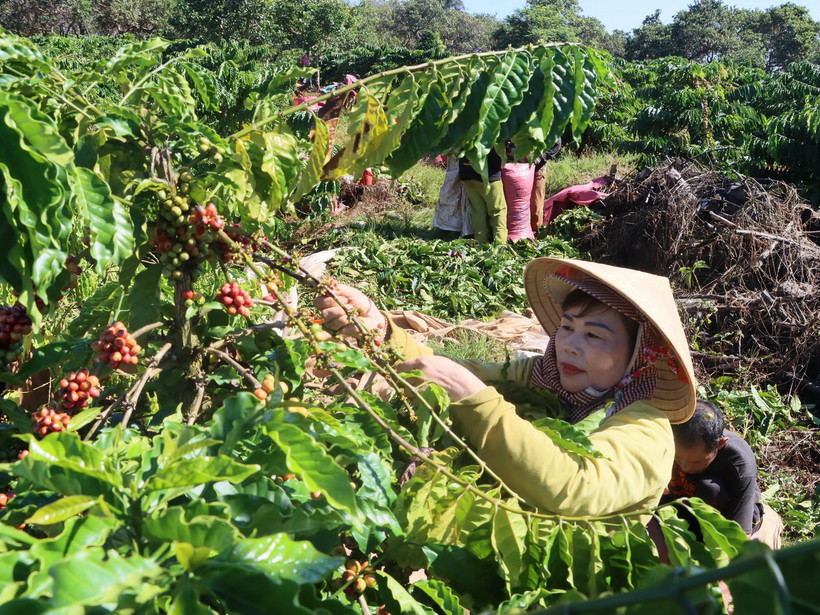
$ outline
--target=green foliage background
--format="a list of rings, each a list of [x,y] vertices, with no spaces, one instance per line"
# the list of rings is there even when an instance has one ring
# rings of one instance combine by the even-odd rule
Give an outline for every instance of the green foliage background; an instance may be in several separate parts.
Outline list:
[[[291,106],[292,86],[303,69],[269,70],[255,48],[237,43],[234,57],[220,59],[213,48],[138,39],[91,63],[79,58],[60,65],[27,40],[5,35],[0,46],[1,236],[3,291],[16,290],[36,323],[24,364],[0,377],[12,389],[46,368],[53,379],[90,362],[92,342],[106,323],[122,319],[131,331],[143,329],[146,353],[135,374],[109,372],[104,399],[73,418],[68,431],[37,438],[17,395],[0,400],[6,419],[0,436],[7,450],[27,446],[27,457],[0,466],[3,483],[17,494],[5,507],[0,525],[0,613],[159,613],[356,612],[339,583],[346,555],[371,561],[378,584],[362,593],[362,602],[394,612],[437,613],[538,608],[625,592],[648,583],[659,600],[681,602],[639,518],[565,519],[533,510],[514,496],[447,426],[447,397],[435,387],[420,393],[392,369],[394,357],[370,336],[359,346],[327,338],[312,325],[309,311],[285,310],[288,324],[302,335],[283,338],[261,325],[273,310],[258,305],[250,322],[225,314],[216,303],[186,306],[181,294],[194,288],[210,299],[226,279],[238,279],[250,290],[261,278],[273,284],[278,307],[286,306],[282,294],[299,281],[305,289],[327,289],[323,282],[293,269],[293,258],[273,242],[261,259],[247,252],[237,264],[210,259],[166,279],[147,241],[165,200],[183,189],[198,205],[213,201],[224,218],[249,235],[265,230],[273,238],[301,200],[337,177],[380,164],[397,177],[424,155],[464,150],[479,169],[487,151],[509,138],[521,154],[546,148],[565,132],[579,138],[591,123],[599,85],[611,79],[603,54],[572,44],[464,56],[383,72],[326,96],[357,94],[338,126]],[[782,607],[808,604],[814,586],[783,562],[809,566],[820,558],[816,541],[776,557],[747,545],[740,529],[695,499],[689,505],[705,531],[702,544],[669,507],[658,511],[674,565],[710,571],[687,581],[687,602],[717,608],[721,601],[705,587],[724,573],[773,592]],[[423,299],[427,269],[444,259],[478,287],[520,298],[503,251],[482,254],[433,244],[413,252],[421,267],[408,273]],[[68,254],[80,252],[85,226],[89,237],[84,257],[100,285],[83,288],[70,309],[57,306],[69,277],[63,266]],[[386,399],[352,387],[347,379],[362,372],[380,375],[395,392]],[[582,434],[559,422],[546,427],[575,454],[588,455]],[[387,247],[364,247],[352,266],[392,257]],[[277,384],[264,403],[250,393],[268,373]],[[337,395],[322,394],[317,368],[339,384]],[[408,271],[380,280],[383,287],[407,285]],[[406,586],[408,572],[427,568],[428,580]],[[422,464],[402,489],[398,482],[410,462]],[[567,246],[560,241],[532,247],[566,254]]]

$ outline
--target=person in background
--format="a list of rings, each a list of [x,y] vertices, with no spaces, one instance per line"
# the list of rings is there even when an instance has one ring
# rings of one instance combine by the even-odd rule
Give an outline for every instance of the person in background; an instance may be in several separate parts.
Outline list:
[[[472,234],[472,228],[470,220],[470,207],[466,192],[459,177],[459,162],[457,156],[448,155],[445,178],[440,189],[438,198],[435,208],[433,223],[433,227],[446,232],[453,232],[462,237]]]
[[[484,243],[507,243],[507,207],[501,180],[501,169],[503,165],[501,157],[493,148],[487,156],[488,176],[488,183],[485,185],[480,174],[472,166],[471,162],[465,157],[459,158],[459,178],[462,182],[469,201],[470,217],[474,238],[478,241]]]
[[[675,463],[671,480],[660,503],[664,503],[684,497],[697,497],[715,508],[726,518],[737,522],[749,538],[758,539],[775,549],[780,548],[781,543],[782,521],[775,511],[761,502],[761,496],[757,481],[757,465],[751,448],[739,435],[726,429],[723,414],[715,404],[702,400],[698,400],[692,417],[687,422],[672,426],[675,442]]]
[[[543,223],[543,212],[545,197],[546,171],[546,163],[556,157],[559,153],[562,147],[562,142],[560,136],[555,145],[551,148],[537,157],[534,161],[535,173],[530,203],[531,213],[531,221],[533,232],[537,237],[538,232]]]

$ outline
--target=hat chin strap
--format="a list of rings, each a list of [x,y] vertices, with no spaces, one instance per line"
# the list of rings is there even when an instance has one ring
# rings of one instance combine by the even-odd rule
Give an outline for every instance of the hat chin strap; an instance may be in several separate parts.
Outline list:
[[[635,364],[642,351],[641,342],[645,327],[644,323],[640,322],[636,334],[635,343],[632,355],[621,379],[625,378],[631,374],[635,368]]]

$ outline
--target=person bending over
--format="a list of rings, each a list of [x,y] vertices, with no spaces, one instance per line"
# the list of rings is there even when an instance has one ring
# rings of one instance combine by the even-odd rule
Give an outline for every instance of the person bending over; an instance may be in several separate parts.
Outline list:
[[[724,416],[715,404],[704,400],[697,400],[694,413],[688,421],[673,426],[675,445],[675,461],[672,478],[660,503],[664,503],[684,497],[697,497],[715,508],[727,519],[736,521],[750,538],[758,538],[773,548],[779,548],[782,523],[775,510],[762,504],[757,479],[757,464],[751,448],[741,436],[725,428]]]

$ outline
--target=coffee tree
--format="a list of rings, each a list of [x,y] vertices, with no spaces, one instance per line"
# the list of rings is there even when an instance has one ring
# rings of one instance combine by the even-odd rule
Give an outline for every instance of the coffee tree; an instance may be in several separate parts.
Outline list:
[[[220,134],[199,118],[214,107],[215,85],[193,61],[202,50],[166,55],[167,43],[157,40],[128,45],[90,71],[65,75],[25,40],[4,36],[0,45],[0,206],[0,273],[10,305],[0,309],[3,458],[0,474],[0,613],[446,613],[552,605],[560,599],[588,598],[633,588],[658,565],[656,553],[639,517],[570,520],[534,510],[510,491],[449,427],[446,395],[435,386],[420,391],[392,368],[397,358],[379,329],[337,340],[307,306],[291,299],[290,289],[334,295],[334,280],[315,277],[274,239],[277,221],[321,183],[380,164],[397,177],[423,155],[463,150],[483,173],[486,152],[508,138],[524,153],[549,147],[567,128],[579,136],[592,116],[596,86],[608,73],[598,54],[583,47],[560,45],[458,57],[384,72],[328,94],[308,133],[289,120],[305,109],[291,106],[287,86],[299,73],[284,74],[253,107],[253,121],[231,135]],[[736,555],[744,538],[740,529],[694,499],[688,506],[701,523],[704,543],[698,543],[670,508],[657,511],[673,565],[715,568]],[[577,455],[594,455],[582,431],[555,419],[540,427]],[[719,599],[704,586],[688,602],[713,604]]]

